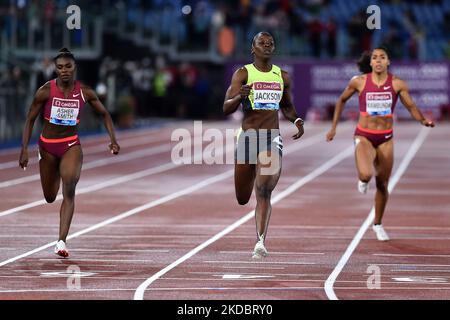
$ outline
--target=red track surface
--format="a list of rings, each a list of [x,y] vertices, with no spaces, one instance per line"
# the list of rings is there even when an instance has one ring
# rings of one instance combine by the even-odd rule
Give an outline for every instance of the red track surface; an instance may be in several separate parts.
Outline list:
[[[116,157],[107,154],[107,137],[83,138],[84,168],[77,190],[75,213],[68,243],[70,259],[60,259],[54,255],[52,242],[57,240],[60,201],[50,204],[40,204],[42,193],[39,179],[19,183],[17,179],[38,174],[36,162],[31,163],[27,171],[22,171],[17,167],[2,169],[2,164],[18,160],[18,150],[0,151],[0,299],[133,299],[137,288],[147,279],[154,277],[142,293],[145,299],[328,299],[323,287],[373,206],[374,182],[366,196],[357,193],[353,152],[319,175],[316,169],[352,145],[353,123],[341,124],[335,142],[325,143],[325,134],[329,123],[306,125],[306,133],[300,141],[292,142],[293,126],[286,123],[282,127],[286,153],[283,159],[283,173],[272,198],[281,197],[274,205],[266,243],[270,254],[262,261],[252,261],[251,254],[255,240],[255,229],[253,217],[208,245],[191,251],[249,213],[255,206],[254,197],[247,206],[239,206],[235,201],[232,165],[172,165],[171,148],[176,144],[169,139],[175,126],[122,133],[118,136],[122,154]],[[448,146],[450,125],[442,123],[430,131],[392,192],[385,215],[384,225],[392,240],[384,243],[378,242],[369,228],[337,276],[332,288],[338,299],[450,299],[450,196],[450,152]],[[421,129],[420,125],[397,123],[395,130],[395,172]],[[368,289],[367,283],[374,267],[379,271],[379,289]],[[203,124],[204,128],[237,128],[239,124],[227,122]],[[287,195],[282,192],[306,176],[305,183]],[[114,221],[110,220],[92,230],[86,229],[126,212],[130,215]],[[8,210],[34,202],[33,206],[4,214]],[[177,124],[193,131],[193,123],[185,122]],[[9,186],[4,183],[12,180],[17,181]],[[111,184],[102,187],[103,181]],[[102,164],[96,160],[108,160]]]

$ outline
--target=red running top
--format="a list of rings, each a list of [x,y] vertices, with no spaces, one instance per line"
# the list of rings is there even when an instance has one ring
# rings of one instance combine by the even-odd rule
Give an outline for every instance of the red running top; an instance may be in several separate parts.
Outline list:
[[[359,96],[359,105],[360,113],[365,116],[385,116],[392,117],[397,100],[398,96],[395,90],[394,92],[392,78],[393,80],[393,75],[389,73],[387,79],[384,84],[379,87],[373,83],[372,78],[372,74],[368,72],[365,86]]]
[[[85,102],[80,83],[79,81],[75,81],[73,90],[69,94],[67,98],[65,97],[63,92],[57,87],[56,79],[54,79],[50,81],[50,95],[44,108],[44,118],[50,122],[57,125],[74,126],[78,124]]]

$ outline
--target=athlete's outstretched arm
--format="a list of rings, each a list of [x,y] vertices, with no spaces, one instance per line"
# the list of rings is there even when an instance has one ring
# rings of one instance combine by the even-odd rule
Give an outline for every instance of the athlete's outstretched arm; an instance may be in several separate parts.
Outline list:
[[[46,102],[49,96],[50,92],[50,87],[49,83],[47,83],[39,88],[36,93],[28,112],[25,122],[22,137],[22,147],[19,159],[19,166],[25,170],[28,164],[29,157],[28,156],[28,146],[32,133],[35,121],[41,112],[42,108]]]
[[[299,118],[296,111],[295,107],[293,103],[290,91],[291,87],[291,83],[290,78],[288,73],[282,70],[282,76],[284,84],[283,95],[280,104],[280,108],[282,112],[286,119],[287,119],[296,125],[298,131],[295,135],[291,136],[295,139],[300,138],[304,133],[303,120],[295,121]]]
[[[397,88],[400,89],[398,93],[401,101],[406,108],[410,113],[414,119],[418,121],[423,125],[429,127],[434,127],[435,125],[433,121],[425,118],[412,99],[409,92],[406,82],[398,78],[395,79]]]
[[[109,145],[110,150],[114,154],[119,154],[120,147],[116,140],[113,123],[111,117],[109,113],[104,106],[93,89],[87,86],[82,85],[82,89],[86,100],[92,107],[95,111],[97,113],[103,117],[105,127],[109,134],[111,143]]]
[[[332,126],[330,130],[326,136],[326,141],[332,141],[336,133],[336,129],[343,110],[348,99],[350,99],[353,94],[357,92],[359,77],[356,76],[351,79],[349,83],[341,95],[336,103],[332,122]]]
[[[246,99],[250,93],[251,88],[251,84],[249,85],[244,85],[247,81],[248,74],[247,69],[243,68],[239,68],[233,75],[230,86],[227,91],[225,95],[225,100],[223,106],[223,111],[225,115],[233,114],[238,108],[242,101]]]

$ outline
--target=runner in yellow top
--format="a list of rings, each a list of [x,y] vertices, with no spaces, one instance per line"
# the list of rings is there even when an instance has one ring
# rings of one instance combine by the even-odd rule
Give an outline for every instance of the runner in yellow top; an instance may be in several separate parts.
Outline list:
[[[279,124],[278,109],[282,112],[287,119],[294,123],[299,131],[292,137],[296,139],[300,138],[304,132],[302,119],[298,117],[290,95],[290,79],[289,74],[270,62],[275,48],[273,36],[266,32],[260,32],[253,39],[251,51],[255,61],[237,70],[232,77],[231,84],[226,93],[223,107],[224,113],[228,115],[236,111],[242,103],[244,116],[237,143],[235,161],[235,185],[236,197],[239,204],[247,205],[254,187],[257,201],[255,213],[257,240],[252,257],[256,259],[264,257],[268,254],[264,242],[266,237],[271,211],[271,194],[279,179],[281,170],[282,140],[279,131]]]

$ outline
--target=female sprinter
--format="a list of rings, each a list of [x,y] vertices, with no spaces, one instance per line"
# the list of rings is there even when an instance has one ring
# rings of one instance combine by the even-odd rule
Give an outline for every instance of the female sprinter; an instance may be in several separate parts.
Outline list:
[[[373,175],[373,168],[375,168],[376,182],[375,207],[375,216],[373,228],[378,240],[386,242],[389,238],[382,225],[382,220],[388,198],[388,184],[393,164],[393,113],[398,96],[415,120],[428,127],[434,127],[433,121],[425,118],[415,104],[409,94],[407,84],[399,78],[388,72],[388,68],[390,64],[389,56],[386,48],[380,47],[370,52],[364,53],[358,62],[359,69],[363,74],[352,78],[337,102],[335,107],[332,127],[326,136],[327,141],[332,141],[336,133],[336,128],[346,102],[355,92],[359,92],[359,102],[360,116],[354,136],[356,165],[359,179],[358,184],[358,190],[365,195],[367,191],[369,182]]]
[[[112,154],[118,154],[120,147],[116,140],[112,121],[109,114],[98,98],[95,91],[75,80],[76,62],[72,53],[68,49],[62,48],[54,59],[56,68],[57,78],[49,81],[37,90],[26,119],[23,132],[22,143],[22,149],[20,154],[19,165],[25,170],[28,163],[28,146],[35,121],[39,114],[43,112],[45,120],[39,140],[39,147],[38,151],[41,183],[45,199],[48,203],[52,203],[56,197],[62,180],[63,190],[62,188],[63,200],[60,210],[60,216],[59,239],[55,248],[55,253],[63,257],[68,257],[69,253],[66,244],[66,238],[68,234],[74,210],[75,189],[80,176],[83,156],[79,138],[77,134],[79,119],[85,103],[87,102],[102,116],[111,141],[109,147]]]
[[[290,94],[290,79],[288,73],[282,70],[271,62],[275,47],[273,38],[268,32],[260,32],[253,39],[251,50],[254,60],[252,64],[248,64],[236,71],[233,76],[229,87],[226,93],[223,108],[225,116],[235,112],[242,103],[244,116],[237,143],[235,161],[235,190],[238,203],[242,205],[248,203],[254,187],[257,201],[255,212],[257,239],[252,256],[256,260],[268,255],[264,242],[266,238],[271,211],[271,194],[279,179],[281,170],[282,140],[279,131],[279,123],[278,112],[280,108],[285,117],[297,126],[298,132],[292,137],[296,139],[300,138],[304,132],[302,119],[297,116]]]

